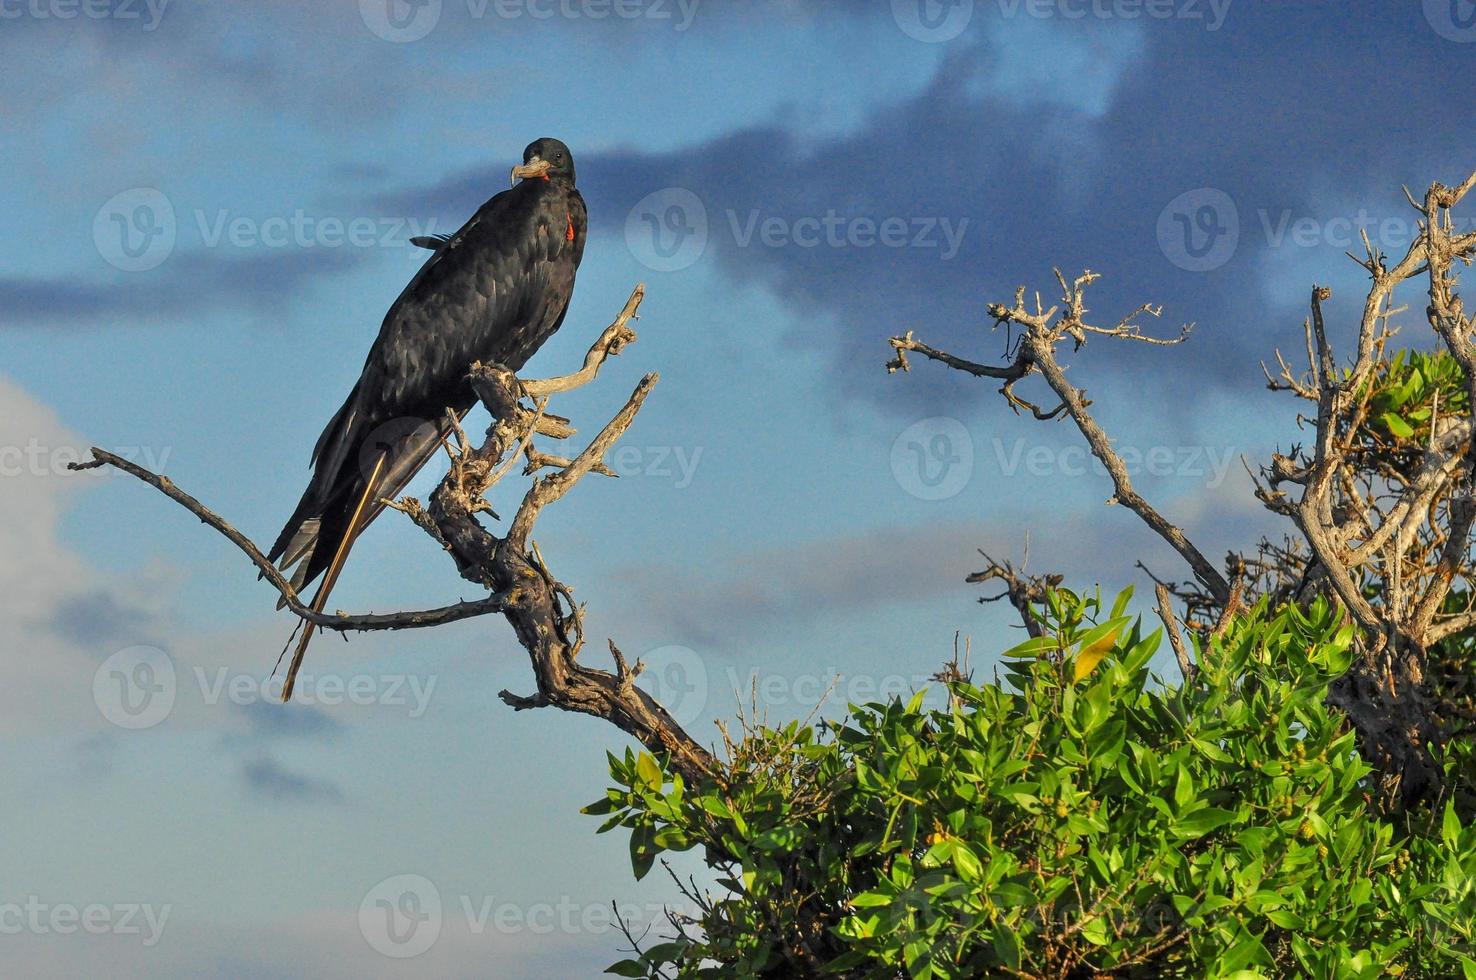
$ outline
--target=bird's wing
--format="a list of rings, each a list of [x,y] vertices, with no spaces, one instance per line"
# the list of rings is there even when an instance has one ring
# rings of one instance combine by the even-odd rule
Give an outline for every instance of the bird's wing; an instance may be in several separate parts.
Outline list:
[[[364,486],[363,469],[374,461],[360,458],[381,428],[404,419],[420,420],[440,431],[445,408],[470,406],[465,372],[474,360],[503,360],[516,370],[561,319],[571,291],[577,256],[571,256],[565,234],[577,209],[582,251],[583,205],[551,210],[545,188],[525,183],[494,197],[427,259],[388,311],[354,390],[324,430],[314,450],[315,475],[302,501],[269,555],[273,559],[308,559],[300,573],[305,584],[322,568],[316,545],[320,534],[330,537],[338,530],[327,517],[316,526],[313,519],[337,509]],[[407,457],[388,460],[383,486],[401,488],[433,453],[434,441],[402,446]]]

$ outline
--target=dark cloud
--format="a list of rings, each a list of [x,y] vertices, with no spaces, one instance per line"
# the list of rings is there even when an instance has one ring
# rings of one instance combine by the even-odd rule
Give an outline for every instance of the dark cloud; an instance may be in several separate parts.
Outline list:
[[[251,737],[257,739],[300,738],[317,740],[331,737],[342,729],[343,724],[318,707],[298,704],[285,705],[265,700],[254,700],[237,705],[240,714],[248,723]]]
[[[1054,299],[1052,267],[1104,273],[1091,295],[1092,314],[1108,324],[1145,301],[1164,304],[1163,332],[1193,320],[1199,328],[1189,344],[1171,351],[1097,341],[1087,360],[1152,395],[1182,399],[1205,385],[1256,388],[1256,363],[1278,344],[1297,348],[1304,301],[1313,280],[1358,286],[1340,246],[1303,247],[1276,230],[1308,216],[1324,232],[1346,209],[1366,205],[1373,220],[1410,216],[1398,186],[1460,179],[1474,163],[1465,144],[1449,139],[1476,118],[1476,105],[1451,98],[1450,81],[1468,71],[1470,51],[1437,35],[1416,4],[1235,5],[1217,31],[1196,20],[1054,20],[1025,38],[1040,43],[1039,59],[1073,51],[1070,69],[1116,90],[1104,99],[1087,86],[1048,92],[1050,81],[1020,83],[1019,19],[1000,25],[986,22],[991,5],[977,5],[978,30],[953,44],[926,92],[876,113],[860,131],[822,140],[776,126],[754,128],[671,153],[611,152],[581,158],[581,183],[605,248],[622,248],[629,209],[651,192],[672,186],[693,191],[708,214],[709,244],[701,262],[714,262],[737,283],[763,283],[788,303],[805,324],[788,341],[825,353],[842,392],[897,407],[954,404],[967,393],[980,398],[993,388],[926,366],[907,385],[885,385],[880,378],[886,337],[911,327],[936,344],[985,360],[999,360],[1004,341],[987,333],[986,302],[1008,299],[1022,282]],[[785,228],[826,216],[909,221],[911,240],[931,218],[966,225],[958,254],[946,259],[936,228],[931,247],[765,246],[756,232],[745,247],[735,231],[774,218]],[[1240,221],[1239,243],[1224,263],[1206,272],[1181,269],[1158,243],[1158,219],[1176,196],[1205,186],[1224,192]],[[433,212],[453,221],[466,216],[503,177],[490,167],[385,198],[397,213]],[[1355,290],[1341,289],[1334,301],[1337,314],[1356,308]]]
[[[269,754],[269,747],[294,740],[319,741],[335,737],[344,725],[319,708],[299,704],[285,705],[262,699],[236,704],[237,712],[246,722],[247,730],[238,734],[222,736],[219,743],[223,750],[241,760],[241,778],[246,789],[253,798],[282,803],[342,803],[346,795],[333,780],[288,770]]]
[[[240,312],[261,316],[289,312],[299,298],[298,290],[321,284],[326,278],[346,273],[365,258],[365,249],[344,248],[266,249],[243,257],[227,258],[212,252],[188,252],[170,257],[155,269],[110,280],[73,275],[48,278],[0,276],[0,329],[35,327],[104,327],[181,314],[203,315]]]
[[[288,770],[269,757],[261,756],[247,761],[242,767],[242,776],[248,790],[257,797],[280,803],[342,803],[345,797],[338,785],[329,780],[305,775]]]
[[[78,770],[81,776],[87,779],[98,779],[110,775],[114,769],[119,747],[119,739],[111,732],[98,732],[83,739],[76,744],[75,748]]]
[[[158,628],[156,617],[151,613],[121,599],[113,593],[102,589],[64,596],[58,599],[56,607],[49,614],[46,624],[54,634],[102,660],[120,648],[135,644],[157,644],[161,641],[152,631]]]

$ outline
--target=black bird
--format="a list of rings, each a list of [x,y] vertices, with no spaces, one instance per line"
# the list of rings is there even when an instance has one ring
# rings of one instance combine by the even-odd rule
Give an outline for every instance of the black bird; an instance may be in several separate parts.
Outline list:
[[[296,566],[290,581],[299,591],[326,572],[312,607],[321,611],[355,539],[430,458],[448,434],[447,410],[464,416],[477,400],[466,378],[473,362],[499,362],[517,371],[563,322],[585,245],[587,218],[585,203],[575,186],[575,169],[570,151],[562,141],[542,137],[525,148],[522,164],[512,169],[513,187],[489,199],[455,235],[413,239],[415,244],[435,250],[387,312],[357,384],[321,434],[313,453],[314,476],[268,556],[285,571]],[[295,677],[314,628],[307,623],[284,682],[283,701],[290,698]]]

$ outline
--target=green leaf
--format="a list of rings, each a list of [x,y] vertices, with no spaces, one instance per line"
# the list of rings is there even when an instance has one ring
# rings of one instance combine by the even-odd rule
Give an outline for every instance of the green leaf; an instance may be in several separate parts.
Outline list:
[[[965,841],[954,841],[952,856],[954,866],[960,876],[967,881],[977,881],[981,879],[983,872],[982,865],[970,846]]]
[[[1234,819],[1235,815],[1233,811],[1215,807],[1206,807],[1190,813],[1173,821],[1171,828],[1174,833],[1184,838],[1193,838],[1202,836],[1224,825]]]
[[[1304,920],[1299,916],[1289,911],[1282,909],[1273,909],[1264,913],[1265,917],[1277,926],[1291,930],[1303,930],[1306,926]]]
[[[1021,949],[1018,937],[1013,929],[1004,922],[998,922],[993,931],[993,945],[996,954],[1003,965],[1012,970],[1018,970],[1021,962]]]
[[[697,799],[698,806],[711,815],[726,819],[732,819],[733,813],[729,807],[718,797],[704,795]]]
[[[638,880],[642,879],[650,870],[659,851],[654,842],[652,830],[649,826],[643,825],[633,829],[630,840],[630,852],[634,876]]]
[[[1400,416],[1392,412],[1385,412],[1381,417],[1381,421],[1390,432],[1400,438],[1408,439],[1413,437],[1415,433],[1414,429]]]
[[[1080,930],[1080,934],[1091,943],[1098,946],[1106,946],[1110,941],[1107,922],[1104,917],[1096,916],[1085,923]]]
[[[1195,792],[1193,782],[1187,765],[1179,765],[1174,793],[1174,801],[1176,809],[1183,811],[1195,798]]]
[[[636,762],[636,770],[643,783],[648,787],[654,790],[660,790],[663,780],[661,768],[653,756],[645,752],[641,752],[638,756]]]
[[[1048,634],[1029,639],[1003,652],[999,656],[1011,658],[1035,658],[1048,651],[1055,651],[1060,649],[1060,644],[1057,637]]]
[[[617,803],[608,797],[597,801],[582,808],[581,813],[588,815],[602,815],[610,813],[616,808]]]
[[[1455,801],[1453,796],[1447,802],[1442,820],[1441,835],[1442,840],[1448,848],[1455,848],[1461,832],[1461,825],[1455,809]]]

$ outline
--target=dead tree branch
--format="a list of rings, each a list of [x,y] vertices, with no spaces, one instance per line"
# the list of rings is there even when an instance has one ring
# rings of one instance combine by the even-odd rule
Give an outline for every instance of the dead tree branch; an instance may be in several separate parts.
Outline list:
[[[1004,584],[1005,591],[999,595],[982,597],[978,600],[984,604],[1006,598],[1017,611],[1028,634],[1033,638],[1042,635],[1040,623],[1032,613],[1032,607],[1037,607],[1046,601],[1046,594],[1048,590],[1059,586],[1064,580],[1063,575],[1026,576],[1023,569],[1016,570],[1010,562],[999,563],[980,549],[980,555],[990,564],[984,569],[965,578],[967,583],[979,583],[998,580]]]
[[[1157,610],[1164,626],[1169,642],[1186,683],[1192,683],[1196,675],[1198,669],[1187,652],[1177,619],[1173,610],[1172,595],[1168,586],[1163,583],[1155,583],[1155,591],[1157,602]]]
[[[931,347],[914,339],[911,332],[889,340],[897,355],[888,365],[889,371],[910,370],[906,355],[910,350],[976,376],[1005,380],[1000,392],[1014,409],[1027,408],[1037,419],[1051,419],[1063,413],[1070,417],[1112,479],[1115,493],[1107,502],[1126,506],[1182,556],[1203,588],[1222,606],[1230,599],[1230,583],[1184,534],[1135,490],[1123,461],[1111,446],[1111,440],[1092,415],[1084,392],[1070,383],[1057,357],[1058,346],[1068,338],[1080,349],[1089,334],[1167,346],[1185,341],[1191,328],[1187,324],[1176,338],[1154,338],[1143,334],[1137,319],[1142,315],[1159,316],[1161,309],[1144,304],[1111,327],[1097,327],[1086,322],[1085,289],[1099,277],[1089,270],[1069,284],[1058,269],[1055,273],[1062,292],[1061,303],[1045,308],[1037,295],[1033,309],[1026,306],[1024,286],[1017,290],[1013,305],[994,304],[987,308],[996,325],[1017,324],[1025,330],[1012,363],[1001,367],[981,365]],[[1060,404],[1048,411],[1014,393],[1015,385],[1033,374],[1040,374]]]
[[[78,470],[112,465],[155,487],[241,549],[300,620],[338,631],[422,628],[493,613],[502,613],[530,657],[537,685],[536,694],[524,697],[502,691],[501,699],[518,710],[552,706],[605,719],[663,757],[691,783],[718,773],[711,753],[683,730],[663,707],[634,683],[643,666],[631,665],[611,641],[614,674],[576,662],[583,643],[583,615],[570,590],[553,576],[531,538],[537,519],[589,473],[612,473],[603,458],[630,426],[659,377],[653,373],[642,378],[626,402],[584,450],[571,459],[539,452],[532,444],[536,435],[565,439],[575,432],[567,421],[545,413],[546,398],[593,382],[604,362],[637,339],[629,324],[636,318],[645,287],[637,286],[619,315],[590,348],[579,371],[552,379],[523,381],[502,365],[474,365],[469,381],[493,419],[481,444],[473,447],[458,427],[450,468],[425,505],[410,497],[391,502],[452,556],[462,577],[488,590],[486,598],[418,612],[352,615],[316,613],[304,604],[288,582],[248,538],[166,478],[99,449]],[[484,495],[506,477],[520,457],[527,457],[529,470],[548,468],[548,474],[534,478],[502,537],[487,529],[477,516],[492,511]]]

